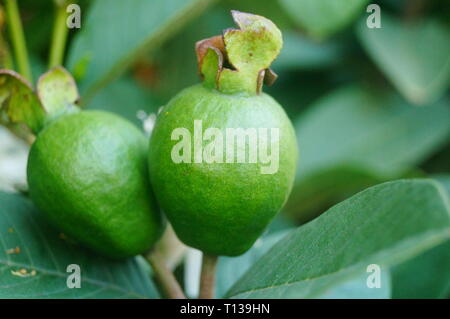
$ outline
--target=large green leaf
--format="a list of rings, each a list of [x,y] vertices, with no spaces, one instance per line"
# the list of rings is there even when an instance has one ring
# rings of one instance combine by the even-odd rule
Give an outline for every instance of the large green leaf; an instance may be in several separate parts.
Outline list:
[[[233,284],[239,281],[240,277],[260,258],[274,245],[285,237],[290,232],[294,230],[291,228],[272,233],[259,239],[249,251],[242,255],[237,257],[220,257],[217,270],[216,289],[216,298],[222,298]],[[367,274],[354,278],[350,279],[330,288],[321,298],[344,299],[356,298],[361,299],[369,298],[373,299],[390,298],[391,293],[390,276],[388,270],[384,270],[382,274],[382,282],[381,289],[367,289],[366,282]]]
[[[140,55],[158,46],[162,41],[182,27],[184,23],[200,12],[209,4],[212,0],[154,0],[150,1],[144,0],[125,1],[121,0],[104,0],[94,2],[82,27],[70,49],[68,63],[69,67],[76,77],[81,80],[80,89],[83,97],[89,99],[95,91],[112,80],[122,72]]]
[[[393,268],[392,274],[393,288],[393,298],[445,298],[450,296],[450,240],[408,261]],[[447,195],[450,199],[450,175],[444,175],[434,176],[434,179],[441,183],[447,192]]]
[[[358,14],[364,12],[363,8],[368,2],[368,0],[348,0],[344,1],[328,0],[281,0],[281,4],[285,7],[287,13],[290,14],[291,18],[307,31],[311,36],[318,38],[324,38],[341,29],[350,23],[356,18]]]
[[[0,192],[0,298],[157,298],[158,295],[152,282],[133,258],[122,261],[112,261],[97,256],[78,247],[56,231],[43,220],[30,201],[19,195]],[[68,288],[66,282],[71,272],[67,272],[67,267],[72,264],[80,265],[81,275],[81,288]]]
[[[309,111],[299,118],[296,125],[300,154],[296,186],[286,209],[303,221],[310,219],[319,209],[366,186],[379,182],[399,177],[407,173],[437,150],[440,146],[448,140],[450,132],[450,110],[446,101],[423,108],[413,107],[397,96],[375,94],[359,87],[345,87],[329,94],[310,107]]]
[[[434,101],[444,94],[450,83],[450,33],[446,27],[433,20],[426,20],[412,24],[407,24],[383,13],[382,18],[382,28],[376,29],[370,29],[365,25],[365,21],[361,21],[358,30],[359,39],[368,53],[378,66],[401,93],[411,102],[420,105]]]
[[[448,241],[412,259],[393,268],[392,274],[393,290],[393,298],[409,299],[414,298],[446,298],[450,293],[450,241]]]
[[[448,199],[442,186],[436,182],[429,180],[403,180],[377,185],[362,192],[335,206],[313,221],[297,229],[279,242],[253,266],[246,273],[238,283],[231,288],[227,296],[239,298],[311,298],[325,296],[330,289],[340,283],[361,275],[365,272],[368,265],[377,264],[383,269],[412,257],[450,238],[450,216]]]

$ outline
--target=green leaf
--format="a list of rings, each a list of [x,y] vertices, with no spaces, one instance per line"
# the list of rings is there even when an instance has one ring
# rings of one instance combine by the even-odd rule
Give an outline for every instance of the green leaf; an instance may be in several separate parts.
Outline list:
[[[121,74],[138,57],[149,50],[154,49],[165,39],[179,29],[189,20],[199,13],[209,4],[212,0],[154,0],[150,1],[144,0],[136,0],[132,2],[119,0],[104,0],[94,2],[80,31],[77,35],[69,52],[68,65],[75,75],[78,81],[81,76],[80,89],[84,98],[89,99],[93,93]]]
[[[433,180],[434,179],[440,183],[441,183],[444,188],[447,192],[447,194],[449,197],[450,199],[450,174],[441,174],[433,176]]]
[[[361,275],[353,277],[342,283],[331,287],[319,297],[322,299],[387,299],[391,298],[391,276],[389,270],[383,268],[380,274],[381,280],[379,288],[374,288],[368,289],[367,282],[368,273],[362,273]]]
[[[450,83],[450,33],[446,27],[433,20],[424,20],[420,22],[406,24],[386,14],[382,14],[382,28],[376,29],[367,28],[365,21],[361,21],[358,30],[358,37],[367,52],[396,88],[412,103],[422,105],[436,100],[443,95],[448,88]]]
[[[251,249],[241,256],[235,257],[220,257],[219,260],[217,269],[216,290],[216,294],[217,298],[222,298],[226,292],[249,268],[277,242],[287,235],[292,229],[276,232],[258,239]]]
[[[393,292],[393,298],[410,299],[446,298],[450,292],[450,241],[448,241],[408,261],[393,268],[392,272]]]
[[[10,70],[0,70],[0,122],[13,123],[11,124],[23,123],[29,127],[33,133],[37,133],[42,127],[44,123],[45,111],[38,98],[31,86],[22,76],[15,72]]]
[[[312,41],[298,33],[286,31],[288,32],[283,32],[283,48],[280,54],[274,62],[272,68],[277,71],[286,69],[303,70],[313,70],[327,68],[335,65],[342,60],[343,52],[343,47],[336,42],[317,43]]]
[[[140,267],[134,258],[122,261],[113,261],[102,258],[74,245],[51,227],[43,220],[30,201],[19,195],[0,192],[0,298],[157,298],[158,295],[153,284]],[[66,271],[67,265],[78,264],[81,270],[81,288],[68,289],[66,282],[71,272]]]
[[[406,262],[396,266],[392,269],[393,293],[393,298],[406,299],[412,299],[417,298],[421,299],[434,298],[447,298],[450,294],[450,241],[447,241],[442,244]],[[450,198],[450,175],[444,175],[432,176],[436,180],[443,186],[447,193],[447,198]]]
[[[322,99],[312,106],[309,112],[299,119],[296,124],[300,149],[304,152],[300,162],[299,174],[338,163],[352,163],[371,170],[382,176],[395,176],[408,170],[424,159],[441,143],[446,141],[450,132],[450,111],[448,107],[448,102],[431,105],[427,108],[413,108],[407,103],[396,96],[375,94],[359,87],[347,87],[337,90]]]
[[[450,238],[450,216],[448,200],[441,185],[431,180],[402,180],[382,184],[372,187],[335,206],[313,221],[297,229],[275,245],[256,264],[251,267],[238,283],[231,288],[227,295],[234,298],[312,298],[324,296],[331,287],[363,274],[366,270],[368,265],[377,264],[383,269],[393,264],[399,263],[443,242]]]
[[[324,97],[314,104],[296,123],[297,136],[300,154],[296,184],[287,210],[303,221],[310,219],[319,209],[374,183],[397,178],[406,175],[448,140],[450,132],[450,110],[446,101],[423,108],[413,107],[397,96],[388,94],[375,94],[359,87],[346,87],[337,90]]]
[[[51,115],[55,115],[66,111],[76,107],[75,105],[79,98],[77,87],[74,79],[68,71],[61,67],[57,67],[42,75],[39,79],[37,85],[37,94],[47,113]]]
[[[337,162],[336,165],[332,165],[328,168],[324,168],[317,170],[303,176],[300,175],[285,206],[285,212],[298,222],[302,224],[314,218],[333,205],[363,189],[385,181],[385,179],[375,174],[368,169],[361,168],[351,164],[347,165],[339,165]]]
[[[216,289],[216,297],[221,298],[225,295],[227,290],[240,279],[243,274],[276,243],[285,237],[294,229],[290,228],[272,233],[259,239],[249,251],[242,255],[237,257],[220,257],[217,270]],[[367,274],[345,281],[341,284],[331,287],[321,298],[341,299],[344,298],[356,298],[361,299],[370,298],[375,299],[390,298],[390,291],[391,291],[389,270],[383,270],[381,276],[382,281],[381,285],[381,289],[367,289],[366,282],[367,278]]]
[[[211,7],[203,14],[189,23],[189,27],[184,28],[172,38],[168,40],[153,54],[151,54],[151,67],[156,70],[157,86],[158,94],[167,101],[181,90],[188,86],[198,83],[200,79],[198,73],[198,69],[196,53],[193,47],[198,40],[206,38],[234,24],[228,11],[217,5]]]
[[[139,127],[142,127],[142,123],[137,116],[139,111],[144,111],[148,114],[157,112],[159,107],[163,105],[158,99],[151,95],[148,91],[141,88],[130,78],[126,77],[123,77],[118,80],[113,82],[104,88],[100,90],[86,106],[86,109],[100,109],[116,113],[126,118]]]
[[[354,20],[358,14],[364,12],[364,7],[368,2],[368,0],[348,0],[344,1],[328,0],[281,0],[281,4],[285,7],[286,11],[297,24],[305,29],[307,33],[316,38],[322,39],[342,29]]]

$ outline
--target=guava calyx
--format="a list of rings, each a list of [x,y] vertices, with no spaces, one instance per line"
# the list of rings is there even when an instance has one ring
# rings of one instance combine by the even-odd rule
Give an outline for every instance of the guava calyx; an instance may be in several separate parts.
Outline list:
[[[259,94],[262,90],[263,83],[270,85],[276,80],[277,76],[270,68],[271,64],[278,55],[282,47],[282,37],[281,32],[274,23],[265,17],[232,10],[232,17],[240,29],[225,29],[222,35],[212,37],[196,42],[196,49],[199,71],[205,86],[209,88],[214,88],[225,94],[244,93],[252,95]]]
[[[79,110],[78,106],[79,96],[76,84],[69,72],[62,67],[55,67],[42,75],[38,81],[36,90],[34,90],[31,84],[19,74],[11,70],[0,70],[0,121],[5,124],[19,125],[23,124],[29,128],[35,135],[51,121],[63,114],[74,112]]]

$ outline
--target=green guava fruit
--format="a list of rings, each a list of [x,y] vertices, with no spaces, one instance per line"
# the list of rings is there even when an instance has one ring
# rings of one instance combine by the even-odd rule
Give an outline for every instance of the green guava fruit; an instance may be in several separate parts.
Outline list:
[[[262,81],[273,82],[274,74],[268,67],[281,48],[281,35],[273,23],[262,17],[234,11],[233,17],[242,30],[227,29],[223,36],[207,39],[197,43],[197,52],[203,83],[183,90],[160,110],[151,136],[148,161],[150,178],[158,201],[181,241],[210,255],[240,255],[250,248],[284,204],[292,188],[297,160],[297,144],[293,127],[281,106],[270,96],[261,92]]]
[[[96,111],[83,111],[58,117],[39,132],[29,154],[27,172],[30,196],[39,209],[65,234],[95,251],[103,255],[114,258],[122,258],[142,253],[151,247],[161,235],[164,223],[155,202],[148,178],[147,157],[147,139],[137,128],[127,121],[111,113]]]

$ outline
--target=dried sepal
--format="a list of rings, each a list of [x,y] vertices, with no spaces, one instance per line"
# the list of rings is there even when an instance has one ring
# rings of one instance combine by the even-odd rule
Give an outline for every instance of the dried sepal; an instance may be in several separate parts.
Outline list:
[[[196,48],[197,59],[199,70],[202,76],[202,72],[201,70],[204,58],[207,52],[208,48],[213,48],[217,50],[221,53],[221,59],[223,60],[222,56],[225,51],[225,48],[222,35],[218,35],[220,36],[216,36],[202,40],[197,42],[196,45],[195,50]]]
[[[265,70],[264,79],[264,84],[271,86],[269,85],[271,85],[277,80],[278,76],[272,69],[269,68]]]

